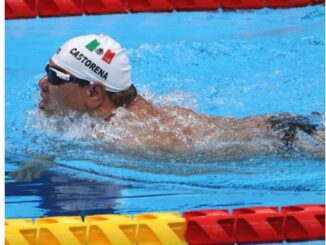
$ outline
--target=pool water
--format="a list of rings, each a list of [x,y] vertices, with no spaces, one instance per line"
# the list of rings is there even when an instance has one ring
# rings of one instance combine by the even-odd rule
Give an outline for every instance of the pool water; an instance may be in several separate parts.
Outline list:
[[[315,204],[324,203],[324,161],[303,156],[261,156],[241,161],[216,162],[199,157],[195,158],[175,159],[171,154],[165,158],[150,154],[144,157],[132,153],[124,154],[109,147],[124,129],[119,126],[108,128],[106,133],[110,140],[104,143],[93,138],[89,124],[98,123],[89,117],[47,118],[35,107],[40,97],[37,82],[44,74],[44,68],[48,60],[63,42],[74,36],[91,33],[102,33],[109,34],[126,48],[131,61],[133,82],[143,96],[158,105],[177,105],[213,116],[229,116],[239,118],[251,115],[282,112],[287,112],[306,115],[312,112],[324,113],[324,66],[324,6],[309,6],[309,7],[280,10],[265,9],[252,11],[208,12],[106,15],[5,21],[6,41],[5,52],[6,98],[5,106],[6,114],[6,181],[6,218],[15,218],[63,215],[82,215],[110,213],[126,213],[131,214],[156,211],[183,211],[197,209],[217,208],[230,209],[248,206],[279,206],[310,203]],[[13,176],[14,171],[23,166],[28,169]]]

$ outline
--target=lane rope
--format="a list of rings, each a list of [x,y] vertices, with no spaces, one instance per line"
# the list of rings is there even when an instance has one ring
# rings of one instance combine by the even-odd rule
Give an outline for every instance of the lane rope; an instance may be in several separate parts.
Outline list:
[[[143,244],[158,245],[211,245],[245,243],[287,242],[298,241],[325,240],[325,204],[320,205],[302,205],[286,206],[279,209],[275,207],[250,207],[233,209],[232,213],[225,209],[200,210],[186,211],[181,216],[179,212],[160,212],[129,215],[120,215],[114,214],[85,216],[83,220],[81,216],[42,217],[34,219],[5,219],[5,237],[6,245],[39,245],[43,244],[72,245],[88,244],[115,245]]]

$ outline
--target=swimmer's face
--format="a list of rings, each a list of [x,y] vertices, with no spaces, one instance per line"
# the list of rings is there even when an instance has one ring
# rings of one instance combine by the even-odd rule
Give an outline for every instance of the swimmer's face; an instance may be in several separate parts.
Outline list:
[[[39,81],[39,86],[41,90],[40,94],[41,98],[40,102],[38,103],[38,107],[44,111],[50,113],[60,111],[73,110],[83,112],[87,110],[87,99],[89,95],[89,91],[88,86],[82,87],[78,84],[74,83],[65,83],[58,85],[50,84],[48,74]],[[57,68],[62,69],[57,66],[51,61],[49,63],[49,67]],[[68,71],[64,73],[69,74]]]

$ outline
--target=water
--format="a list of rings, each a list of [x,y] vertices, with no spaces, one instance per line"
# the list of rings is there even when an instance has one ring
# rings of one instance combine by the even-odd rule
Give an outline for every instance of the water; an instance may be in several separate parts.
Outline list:
[[[305,114],[315,111],[324,113],[324,9],[321,5],[308,7],[282,10],[265,9],[254,11],[170,13],[91,16],[6,21],[6,100],[5,104],[6,114],[6,218],[15,218],[63,215],[86,215],[98,213],[126,213],[130,214],[155,211],[181,211],[210,208],[224,208],[231,209],[240,207],[269,205],[282,206],[286,205],[324,202],[324,162],[307,157],[275,156],[259,156],[242,161],[216,162],[193,158],[177,159],[172,155],[147,154],[146,157],[131,151],[127,153],[111,146],[125,133],[122,126],[111,126],[109,133],[106,126],[88,117],[71,116],[64,120],[44,117],[35,106],[39,98],[37,82],[42,76],[46,62],[64,41],[76,35],[92,33],[108,33],[126,47],[131,61],[133,82],[144,97],[159,105],[178,105],[212,116],[229,116],[239,118],[251,115],[281,112]],[[94,136],[92,126],[94,122],[105,133],[111,136],[104,144]],[[13,178],[14,171],[23,166],[29,167]],[[187,123],[186,118],[181,118],[182,123]]]

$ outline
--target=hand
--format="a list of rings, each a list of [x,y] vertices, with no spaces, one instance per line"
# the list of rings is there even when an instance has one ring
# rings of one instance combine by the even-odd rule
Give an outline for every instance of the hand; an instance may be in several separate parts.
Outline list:
[[[40,178],[40,177],[42,173],[49,165],[50,164],[39,161],[35,160],[37,161],[32,162],[28,161],[30,162],[25,163],[17,169],[14,171],[9,173],[9,176],[13,178],[18,182],[30,182],[35,179]]]

